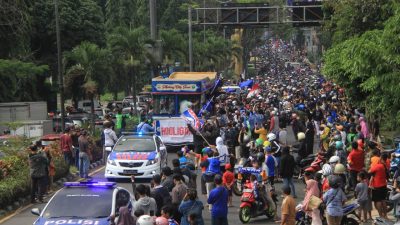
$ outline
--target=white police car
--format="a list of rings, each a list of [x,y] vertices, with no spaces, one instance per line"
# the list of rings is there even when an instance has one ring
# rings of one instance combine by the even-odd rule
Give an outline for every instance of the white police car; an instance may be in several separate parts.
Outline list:
[[[119,210],[119,206],[127,206],[131,207],[134,199],[130,192],[123,188],[119,187],[118,188],[114,182],[92,182],[66,182],[63,188],[56,192],[42,211],[38,208],[34,208],[30,211],[35,215],[39,215],[38,219],[32,224],[37,225],[51,225],[55,224],[74,225],[107,225],[110,223],[109,219],[110,215],[115,215]]]
[[[152,134],[128,133],[123,133],[124,135],[119,138],[108,157],[105,172],[105,177],[110,180],[118,178],[127,178],[133,175],[137,178],[151,178],[155,174],[159,174],[162,167],[167,165],[167,150],[160,137],[156,135]]]

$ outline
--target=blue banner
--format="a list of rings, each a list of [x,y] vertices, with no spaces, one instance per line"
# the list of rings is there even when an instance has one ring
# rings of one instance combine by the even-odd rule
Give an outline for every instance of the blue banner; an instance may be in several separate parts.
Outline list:
[[[246,80],[246,81],[239,83],[239,87],[243,89],[244,88],[251,88],[253,86],[253,82],[255,81],[252,80]]]

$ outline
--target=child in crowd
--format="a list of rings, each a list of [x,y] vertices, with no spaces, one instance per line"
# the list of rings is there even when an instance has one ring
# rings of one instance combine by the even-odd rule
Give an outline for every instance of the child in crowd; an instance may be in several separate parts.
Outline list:
[[[368,203],[368,195],[369,189],[368,191],[368,186],[365,182],[366,176],[365,172],[361,171],[358,175],[357,178],[358,183],[355,188],[355,196],[357,200],[357,202],[360,206],[359,211],[359,217],[360,219],[363,213],[363,219],[361,219],[361,222],[365,222],[367,221]]]
[[[228,207],[233,207],[232,200],[232,190],[234,183],[235,179],[234,174],[232,171],[232,169],[231,164],[226,164],[225,167],[225,171],[222,178],[223,182],[223,185],[227,188],[229,196],[228,201]]]

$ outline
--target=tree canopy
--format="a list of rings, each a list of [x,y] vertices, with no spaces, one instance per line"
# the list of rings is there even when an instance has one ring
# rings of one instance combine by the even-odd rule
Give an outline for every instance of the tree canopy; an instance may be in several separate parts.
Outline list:
[[[391,5],[393,13],[387,20],[378,22],[382,23],[382,27],[377,29],[365,29],[366,31],[354,35],[346,40],[337,43],[330,49],[326,53],[324,57],[325,64],[323,70],[324,74],[338,82],[338,84],[346,88],[348,95],[355,104],[366,108],[369,115],[374,114],[384,115],[390,122],[393,127],[400,123],[400,95],[398,85],[400,82],[400,55],[400,29],[398,25],[400,22],[400,4],[392,2]],[[382,5],[383,9],[388,6]]]

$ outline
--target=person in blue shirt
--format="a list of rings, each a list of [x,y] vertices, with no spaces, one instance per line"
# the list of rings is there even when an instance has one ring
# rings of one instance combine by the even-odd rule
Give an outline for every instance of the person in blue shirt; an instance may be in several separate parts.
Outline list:
[[[274,186],[275,173],[275,169],[278,165],[278,163],[276,159],[272,154],[272,148],[268,147],[266,149],[267,155],[265,163],[266,163],[267,167],[267,171],[268,181],[270,182],[271,186]]]
[[[186,194],[181,203],[178,210],[182,214],[181,223],[180,225],[190,225],[189,218],[190,220],[190,216],[195,216],[194,222],[199,225],[204,225],[204,221],[202,216],[202,212],[204,208],[202,203],[198,198],[196,189],[188,189]]]
[[[154,127],[149,124],[152,121],[148,119],[146,119],[140,123],[137,127],[137,132],[142,133],[150,133],[155,131]]]
[[[180,167],[181,169],[186,167],[187,161],[188,161],[186,157],[182,151],[178,151],[177,153],[180,164]]]
[[[210,152],[209,156],[212,154],[213,157],[210,157],[205,161],[200,164],[201,166],[206,168],[206,170],[202,175],[202,183],[204,183],[206,188],[206,192],[208,196],[213,188],[214,188],[214,179],[216,175],[221,175],[220,164],[219,156],[218,152]],[[210,205],[209,206],[210,211],[212,207],[211,205]]]
[[[328,177],[329,184],[331,188],[323,195],[323,201],[325,202],[326,206],[326,213],[327,221],[328,225],[336,225],[341,223],[341,220],[343,216],[343,206],[346,200],[346,196],[342,189],[340,187],[340,178],[337,176],[332,176],[332,175]]]
[[[220,175],[216,175],[214,179],[214,180],[216,187],[210,193],[207,202],[213,206],[211,212],[211,224],[214,225],[228,225],[228,221],[227,217],[228,211],[228,192],[226,188],[222,185],[222,178]]]

